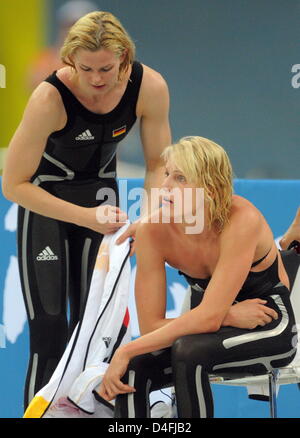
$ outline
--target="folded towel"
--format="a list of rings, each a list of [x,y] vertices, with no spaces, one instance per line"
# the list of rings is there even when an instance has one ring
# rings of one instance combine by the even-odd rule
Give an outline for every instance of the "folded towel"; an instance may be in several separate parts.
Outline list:
[[[122,344],[130,341],[128,304],[130,285],[130,262],[129,258],[130,248],[129,239],[120,245],[115,244],[116,240],[128,228],[129,222],[116,233],[112,235],[105,235],[100,246],[89,293],[83,317],[76,326],[68,345],[61,359],[48,384],[39,391],[32,400],[24,414],[24,418],[82,417],[86,416],[113,417],[113,403],[110,407],[106,401],[102,405],[94,395],[101,381],[110,360],[117,347]]]

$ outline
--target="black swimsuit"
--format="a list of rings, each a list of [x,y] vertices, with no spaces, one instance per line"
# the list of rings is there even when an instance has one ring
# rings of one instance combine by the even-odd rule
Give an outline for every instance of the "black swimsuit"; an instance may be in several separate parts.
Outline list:
[[[236,298],[236,301],[241,301],[246,299],[257,298],[261,298],[268,294],[273,287],[280,282],[278,275],[278,255],[272,264],[266,269],[262,271],[257,272],[249,271],[248,275],[245,281]],[[211,279],[210,277],[205,279],[195,278],[191,277],[183,272],[179,271],[179,275],[184,275],[188,283],[196,289],[205,291]],[[267,254],[258,260],[251,264],[251,268],[252,268],[258,265],[268,256],[269,252]]]
[[[136,392],[129,395],[119,395],[116,400],[116,418],[141,418],[150,416],[149,401],[149,392],[169,386],[175,387],[178,414],[178,418],[204,418],[213,416],[213,401],[209,378],[210,374],[229,375],[236,372],[248,375],[264,373],[274,367],[285,366],[290,363],[296,354],[295,341],[296,329],[294,316],[289,297],[289,291],[280,281],[278,277],[278,256],[272,265],[264,271],[258,272],[250,272],[237,297],[240,301],[250,298],[262,297],[267,301],[266,305],[274,309],[278,315],[278,319],[272,321],[264,326],[259,326],[252,330],[238,328],[226,326],[213,333],[206,333],[194,334],[180,337],[173,343],[172,347],[146,354],[137,356],[130,361],[127,372],[122,380],[135,388]],[[195,279],[183,274],[191,286],[191,309],[200,304],[210,279]],[[253,264],[252,267],[258,265],[266,256]]]
[[[20,207],[18,219],[18,250],[19,266],[22,288],[27,311],[30,334],[30,357],[25,389],[25,408],[38,390],[48,382],[66,346],[69,337],[83,312],[99,246],[103,236],[89,229],[42,216]],[[39,167],[33,176],[31,182],[59,198],[84,207],[96,207],[107,199],[99,199],[99,190],[108,188],[115,196],[114,202],[118,205],[118,192],[116,178],[116,152],[118,144],[122,141],[137,120],[136,107],[144,69],[140,63],[134,62],[126,90],[118,105],[108,114],[95,114],[84,107],[54,72],[46,81],[53,85],[60,93],[67,115],[67,122],[65,127],[49,136]],[[67,311],[67,299],[69,299],[69,315]]]

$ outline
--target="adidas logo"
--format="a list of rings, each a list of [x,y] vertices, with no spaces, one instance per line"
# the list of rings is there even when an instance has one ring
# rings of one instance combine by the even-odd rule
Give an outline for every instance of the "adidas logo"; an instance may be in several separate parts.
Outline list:
[[[93,140],[95,138],[91,133],[89,129],[86,130],[74,139],[79,140]]]
[[[58,256],[54,254],[50,247],[48,245],[36,258],[37,261],[43,261],[58,260]]]
[[[104,342],[106,346],[106,348],[108,348],[111,342],[112,338],[110,337],[103,337],[102,339]]]

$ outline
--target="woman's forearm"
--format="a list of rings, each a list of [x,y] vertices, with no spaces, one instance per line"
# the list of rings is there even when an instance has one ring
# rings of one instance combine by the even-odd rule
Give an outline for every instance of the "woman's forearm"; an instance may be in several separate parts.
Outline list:
[[[192,310],[177,318],[169,321],[166,319],[162,321],[162,326],[153,331],[146,334],[126,344],[121,347],[122,351],[126,354],[129,359],[138,355],[144,354],[171,346],[179,337],[191,334],[213,332],[219,328],[215,324],[212,319],[207,318],[199,308]]]
[[[52,195],[43,189],[29,182],[25,182],[20,184],[12,191],[7,195],[8,199],[20,205],[25,208],[43,216],[79,225],[81,223],[81,219],[84,215],[85,208],[76,205],[58,198]]]

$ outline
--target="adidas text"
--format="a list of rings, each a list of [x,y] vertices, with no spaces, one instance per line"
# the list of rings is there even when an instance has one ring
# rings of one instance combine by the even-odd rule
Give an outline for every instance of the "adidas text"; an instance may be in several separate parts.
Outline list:
[[[58,256],[54,254],[50,247],[48,245],[36,258],[37,261],[49,261],[58,260]]]

